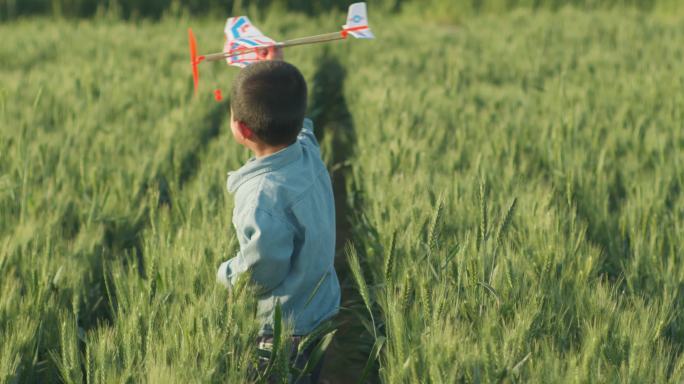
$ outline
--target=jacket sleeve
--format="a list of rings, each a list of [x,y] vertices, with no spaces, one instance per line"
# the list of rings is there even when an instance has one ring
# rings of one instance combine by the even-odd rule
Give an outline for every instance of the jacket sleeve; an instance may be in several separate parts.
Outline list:
[[[303,126],[298,137],[299,140],[309,141],[313,144],[318,147],[319,145],[314,132],[314,127],[313,122],[310,118],[305,118],[303,122]]]
[[[263,209],[255,208],[245,213],[237,229],[240,248],[237,256],[222,264],[219,269],[218,280],[228,287],[235,284],[239,276],[249,271],[251,280],[257,284],[259,293],[263,293],[273,290],[282,282],[289,272],[291,258],[294,248],[294,228],[283,219],[271,214]]]

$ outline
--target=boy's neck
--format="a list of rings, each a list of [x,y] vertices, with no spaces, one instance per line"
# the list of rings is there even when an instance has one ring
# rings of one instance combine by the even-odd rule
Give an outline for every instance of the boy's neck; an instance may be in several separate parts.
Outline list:
[[[265,157],[275,153],[287,147],[289,145],[285,144],[276,146],[271,146],[260,144],[262,145],[256,145],[250,148],[252,152],[257,159]]]

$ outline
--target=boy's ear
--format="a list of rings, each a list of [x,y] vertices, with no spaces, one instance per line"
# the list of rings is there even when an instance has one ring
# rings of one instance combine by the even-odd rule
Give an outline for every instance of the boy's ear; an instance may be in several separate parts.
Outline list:
[[[255,137],[254,133],[249,126],[245,123],[241,121],[237,121],[238,128],[239,130],[241,135],[245,138],[249,140],[251,140]]]

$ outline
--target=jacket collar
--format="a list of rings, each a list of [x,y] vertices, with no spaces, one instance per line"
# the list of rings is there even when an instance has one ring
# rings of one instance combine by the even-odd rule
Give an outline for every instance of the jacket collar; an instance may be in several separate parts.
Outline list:
[[[259,175],[279,169],[290,163],[299,159],[302,157],[302,148],[298,140],[296,142],[277,152],[267,156],[258,159],[254,157],[250,158],[247,163],[237,170],[228,173],[227,188],[230,193],[235,193],[239,186],[251,179]]]

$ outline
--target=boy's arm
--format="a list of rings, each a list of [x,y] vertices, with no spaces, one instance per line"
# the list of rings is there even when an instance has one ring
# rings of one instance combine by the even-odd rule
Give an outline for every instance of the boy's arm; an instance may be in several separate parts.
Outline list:
[[[314,128],[313,121],[308,118],[304,118],[303,125],[302,129],[298,137],[301,140],[305,140],[307,139],[314,143],[317,146],[319,146],[318,142],[314,133]]]
[[[256,208],[246,213],[241,222],[239,230],[244,241],[241,241],[240,250],[236,256],[220,266],[217,277],[219,281],[228,287],[235,284],[239,276],[246,272],[250,272],[251,280],[258,285],[259,293],[263,293],[272,290],[280,284],[289,272],[290,266],[290,260],[294,246],[294,231],[290,224],[262,209]]]

